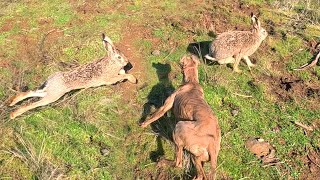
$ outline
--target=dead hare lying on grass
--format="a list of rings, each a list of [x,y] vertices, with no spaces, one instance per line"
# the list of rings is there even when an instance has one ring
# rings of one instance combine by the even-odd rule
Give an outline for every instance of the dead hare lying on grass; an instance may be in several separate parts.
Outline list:
[[[214,179],[215,174],[215,170],[217,166],[217,159],[220,148],[221,134],[217,118],[205,100],[202,87],[199,85],[198,74],[198,67],[199,61],[192,55],[192,59],[186,56],[181,59],[181,62],[183,74],[183,85],[178,88],[174,93],[167,98],[163,106],[158,109],[150,118],[141,124],[142,127],[146,127],[151,123],[157,120],[173,107],[175,117],[180,120],[176,126],[173,135],[174,142],[176,146],[176,156],[175,165],[178,167],[182,167],[183,148],[190,152],[193,155],[192,158],[197,170],[197,179],[207,179],[203,167],[203,162],[211,160],[211,171],[209,175],[209,179]]]
[[[267,31],[263,28],[261,26],[260,22],[256,16],[252,14],[251,17],[253,27],[252,31],[235,31],[225,32],[217,36],[217,37],[211,44],[209,48],[209,53],[204,57],[209,60],[216,61],[220,64],[234,63],[233,67],[233,71],[237,72],[241,72],[238,67],[241,59],[243,58],[249,68],[255,66],[250,60],[249,57],[251,55],[256,51],[262,42],[268,35]]]
[[[72,70],[65,72],[57,72],[50,76],[49,77],[40,88],[34,91],[22,92],[18,93],[13,99],[9,106],[13,106],[20,101],[30,97],[42,97],[39,101],[21,107],[14,111],[10,113],[10,118],[13,119],[27,111],[37,107],[46,105],[53,102],[57,100],[66,93],[72,90],[79,89],[102,86],[103,85],[109,85],[126,80],[130,81],[132,83],[137,83],[137,79],[131,74],[126,74],[124,68],[129,62],[127,58],[117,49],[109,38],[103,34],[102,35],[104,47],[106,47],[107,53],[104,57],[92,62],[78,67]]]

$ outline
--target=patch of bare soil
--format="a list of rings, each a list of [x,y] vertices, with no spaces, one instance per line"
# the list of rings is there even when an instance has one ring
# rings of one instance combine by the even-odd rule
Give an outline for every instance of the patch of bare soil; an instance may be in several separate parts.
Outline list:
[[[143,178],[141,179],[152,180],[164,180],[173,179],[172,175],[168,172],[168,170],[163,168],[159,168],[158,170],[157,168],[157,172],[153,172],[149,171],[150,172],[140,171],[135,171],[135,178],[133,179],[139,179]]]
[[[315,84],[311,84],[310,82],[306,82],[303,80],[298,78],[293,75],[288,74],[280,77],[271,76],[265,75],[261,75],[263,76],[259,77],[259,81],[265,82],[270,85],[269,86],[268,93],[269,94],[273,95],[276,99],[278,101],[283,102],[296,101],[300,101],[303,99],[305,99],[319,102],[320,98],[320,86]],[[315,109],[320,108],[319,103],[310,103],[309,107],[313,109]]]
[[[18,52],[20,52],[16,55],[20,57],[17,57],[23,61],[27,61],[34,62],[35,58],[36,56],[37,58],[37,39],[30,37],[26,35],[16,35],[16,36],[12,38],[15,39],[19,44],[17,51]]]
[[[61,31],[54,29],[46,32],[47,27],[41,31],[44,31],[43,36],[33,37],[23,34],[14,35],[10,37],[18,42],[17,51],[18,52],[15,57],[15,59],[21,61],[19,62],[24,62],[24,68],[20,69],[16,69],[16,68],[12,66],[13,61],[5,61],[0,63],[0,66],[5,66],[10,69],[18,75],[15,78],[13,83],[14,85],[13,89],[20,90],[27,88],[26,84],[22,81],[23,74],[29,73],[34,68],[38,66],[45,65],[51,62],[53,58],[49,56],[48,50],[56,41],[56,40],[64,35],[63,31]],[[34,78],[39,79],[43,79],[42,75],[40,73]]]
[[[11,30],[14,26],[14,21],[11,19],[7,19],[6,21],[5,19],[4,25],[0,28],[0,32],[6,32]]]
[[[215,5],[214,6],[215,9],[220,9],[222,4],[227,7],[229,8],[228,13],[235,14],[240,14],[244,16],[250,16],[253,12],[258,18],[260,14],[260,7],[253,5],[248,5],[241,1],[216,1]],[[217,26],[219,31],[217,32],[224,32],[227,30],[225,29],[233,30],[237,30],[241,31],[250,30],[251,27],[247,27],[246,25],[240,24],[239,24],[235,26],[230,26],[230,22],[225,22],[219,23],[219,19],[221,19],[219,15],[220,15],[220,13],[218,14],[213,14],[215,15],[213,21],[217,21],[218,22]],[[223,15],[226,16],[222,19],[224,19],[228,18],[227,15]],[[215,18],[218,17],[220,18]]]
[[[24,29],[28,28],[29,25],[28,24],[26,20],[22,19],[9,19],[5,20],[5,21],[0,29],[1,34],[3,32],[7,32],[11,30],[16,26],[22,29]]]
[[[64,31],[57,29],[53,29],[49,31],[45,32],[38,43],[38,55],[40,59],[40,62],[44,64],[48,64],[53,59],[49,54],[49,50],[53,43],[54,45],[58,39],[64,36]]]
[[[0,68],[8,68],[11,64],[9,61],[0,61]],[[1,57],[4,55],[0,54],[0,58]]]
[[[73,7],[78,14],[85,15],[92,15],[109,12],[113,10],[112,9],[108,7],[102,7],[99,5],[99,1],[93,0],[86,0],[81,2],[83,3],[79,4],[79,1],[73,0],[69,0],[69,2]]]
[[[164,23],[169,24],[179,30],[187,33],[199,35],[203,33],[207,33],[210,36],[214,37],[218,34],[228,31],[237,30],[250,30],[251,27],[246,26],[248,25],[241,24],[233,25],[229,22],[230,18],[230,14],[235,14],[233,13],[241,14],[245,16],[250,16],[251,12],[259,16],[260,12],[259,11],[259,7],[251,5],[246,5],[242,2],[234,1],[227,1],[229,2],[221,1],[211,1],[213,2],[208,2],[205,8],[198,8],[201,10],[196,11],[190,10],[190,13],[195,13],[193,19],[188,18],[184,18],[173,16],[164,17]]]
[[[124,93],[124,100],[128,100],[129,101],[136,97],[138,88],[142,86],[145,83],[147,75],[144,73],[146,72],[145,65],[145,59],[143,59],[139,52],[140,50],[136,48],[135,44],[139,38],[140,39],[151,37],[149,33],[144,27],[133,24],[128,22],[123,30],[123,38],[121,42],[117,44],[117,46],[121,52],[123,52],[125,55],[129,60],[132,65],[132,68],[127,72],[134,75],[138,80],[138,84],[132,84],[128,82],[118,84],[118,85],[122,90]]]
[[[38,24],[41,25],[51,24],[54,20],[53,18],[49,17],[45,17],[43,18],[39,18],[38,20]]]
[[[167,169],[170,167],[174,167],[174,161],[170,160],[162,159],[157,162],[157,168],[156,172],[147,171],[143,170],[145,171],[136,170],[135,173],[135,179],[139,179],[142,177],[144,178],[142,179],[155,180],[160,180],[177,179],[182,179],[178,177],[177,177],[173,174]]]
[[[305,165],[305,169],[299,178],[299,179],[310,180],[318,179],[320,176],[320,152],[315,150],[309,150],[308,154],[302,158],[301,159],[302,161]]]

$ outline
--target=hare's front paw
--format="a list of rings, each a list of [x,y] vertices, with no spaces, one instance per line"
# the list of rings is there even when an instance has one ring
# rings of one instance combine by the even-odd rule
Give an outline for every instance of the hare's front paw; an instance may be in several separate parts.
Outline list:
[[[251,67],[256,67],[256,64],[252,64],[252,63],[247,66]]]
[[[16,118],[18,116],[16,112],[11,112],[10,115],[10,119],[12,120]]]
[[[147,124],[149,123],[143,122],[139,124],[140,127],[145,128],[149,125]]]
[[[119,75],[123,75],[127,73],[124,71],[126,70],[122,69],[119,71]]]
[[[237,73],[241,73],[243,71],[238,68],[234,68],[233,71]]]
[[[134,84],[137,84],[138,82],[138,80],[132,75],[131,74],[128,78],[128,81]]]

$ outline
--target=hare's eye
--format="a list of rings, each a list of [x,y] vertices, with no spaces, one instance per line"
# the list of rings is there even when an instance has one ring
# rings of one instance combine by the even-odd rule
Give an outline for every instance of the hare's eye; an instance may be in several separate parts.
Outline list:
[[[121,58],[121,56],[116,57],[120,60]]]

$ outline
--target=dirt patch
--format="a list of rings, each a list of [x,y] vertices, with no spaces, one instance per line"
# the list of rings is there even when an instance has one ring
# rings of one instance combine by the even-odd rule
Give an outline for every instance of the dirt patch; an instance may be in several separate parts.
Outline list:
[[[132,69],[129,70],[129,73],[134,75],[138,80],[138,84],[132,84],[128,82],[118,84],[118,85],[122,90],[124,95],[123,99],[129,101],[136,97],[138,87],[142,86],[146,79],[145,59],[140,55],[139,51],[140,50],[135,47],[136,40],[150,37],[150,33],[143,27],[142,26],[138,26],[132,23],[127,23],[125,28],[123,30],[122,36],[123,38],[121,42],[116,45],[119,50],[125,54],[125,55],[129,60],[132,65]]]
[[[306,99],[319,101],[320,99],[320,86],[318,85],[311,84],[307,82],[292,75],[287,75],[280,77],[276,77],[272,76],[262,75],[259,81],[265,82],[268,84],[269,90],[268,88],[268,93],[276,97],[277,101],[287,102],[289,101]],[[313,104],[315,106],[320,107],[319,105]]]
[[[35,62],[38,56],[37,53],[38,51],[37,46],[38,42],[37,39],[24,35],[16,35],[12,37],[12,38],[18,42],[17,57],[19,59],[22,61],[31,62]]]
[[[11,19],[7,19],[6,21],[5,19],[4,25],[0,28],[0,32],[5,32],[9,31],[14,27],[15,21],[14,21]]]
[[[0,32],[8,32],[12,30],[15,26],[19,27],[21,29],[27,29],[29,26],[27,22],[28,22],[28,21],[24,19],[19,19],[20,18],[16,19],[8,19],[4,21],[6,22],[4,22],[2,27],[0,28]]]
[[[305,165],[305,170],[301,174],[300,179],[311,180],[318,179],[320,176],[320,152],[312,149],[310,150],[309,150],[308,154],[302,158],[301,159],[302,161]]]
[[[53,58],[49,55],[49,50],[53,43],[54,45],[57,40],[57,39],[64,36],[64,31],[56,29],[53,29],[44,34],[40,40],[38,44],[38,47],[40,62],[44,64],[48,64]]]
[[[91,0],[85,0],[83,3],[79,4],[79,1],[71,0],[69,0],[69,2],[72,6],[75,11],[79,14],[84,15],[93,15],[108,12],[112,11],[112,9],[111,8],[105,9],[106,7],[102,7],[99,5],[99,1]]]
[[[210,2],[210,6],[198,12],[195,12],[196,14],[193,19],[188,18],[188,19],[176,17],[172,16],[173,17],[166,17],[164,22],[169,23],[174,27],[184,32],[188,32],[193,34],[200,35],[206,33],[211,37],[215,37],[219,34],[228,31],[239,30],[241,31],[246,30],[250,30],[251,27],[240,23],[235,25],[230,23],[230,14],[236,14],[246,16],[250,16],[251,12],[259,16],[260,12],[258,7],[251,5],[246,5],[242,2],[233,2],[235,1],[230,2],[218,1],[219,2],[213,1],[215,2]]]
[[[0,61],[0,67],[3,68],[7,68],[12,64],[7,61]],[[1,54],[0,56],[1,58]]]
[[[38,20],[38,24],[41,25],[51,24],[54,20],[55,19],[48,17],[44,17],[46,18],[39,18]]]
[[[17,51],[18,52],[17,57],[18,58],[23,61],[31,62],[35,63],[36,62],[40,62],[46,64],[47,64],[48,60],[48,52],[47,52],[49,48],[56,40],[64,35],[63,31],[57,30],[58,29],[54,29],[47,32],[44,32],[43,35],[36,38],[25,35],[14,35],[12,38],[18,42],[19,44]]]
[[[45,35],[34,37],[23,34],[19,34],[10,36],[10,38],[18,42],[17,53],[14,60],[4,61],[0,63],[0,66],[10,68],[16,75],[13,81],[13,89],[20,90],[24,89],[27,85],[28,82],[24,82],[23,78],[24,74],[30,73],[33,69],[38,67],[42,65],[46,65],[51,62],[53,58],[49,56],[48,50],[57,39],[58,38],[64,35],[62,31],[54,30],[49,33],[42,33]],[[33,78],[38,79],[43,79],[41,73],[39,73]],[[21,61],[23,65],[18,69],[14,64],[18,62],[21,63]]]

